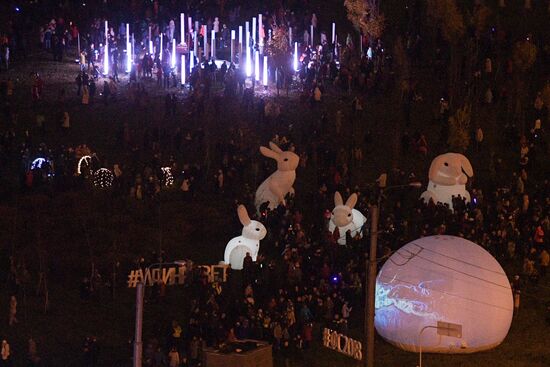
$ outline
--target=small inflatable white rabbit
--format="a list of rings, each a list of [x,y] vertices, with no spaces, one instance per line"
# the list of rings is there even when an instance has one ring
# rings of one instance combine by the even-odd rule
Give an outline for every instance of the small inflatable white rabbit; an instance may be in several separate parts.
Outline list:
[[[225,248],[224,263],[230,265],[232,269],[239,270],[243,269],[243,261],[246,253],[250,253],[253,260],[256,261],[259,249],[259,241],[265,237],[267,233],[265,226],[261,223],[255,220],[251,220],[244,205],[239,205],[237,211],[239,219],[243,226],[242,235],[234,238],[229,241]]]
[[[341,245],[346,245],[346,232],[351,230],[351,236],[354,237],[358,234],[362,237],[363,233],[362,228],[368,219],[363,214],[354,208],[357,202],[358,198],[356,193],[352,193],[344,205],[342,197],[339,192],[335,192],[334,199],[335,207],[331,214],[331,218],[329,222],[329,230],[332,234],[337,226],[340,234],[339,239],[336,241]]]
[[[277,170],[266,179],[262,183],[257,189],[255,197],[255,205],[258,212],[260,207],[263,203],[269,202],[268,208],[273,210],[280,204],[285,205],[285,196],[289,193],[294,194],[293,184],[296,177],[295,171],[299,163],[299,156],[293,152],[289,151],[283,151],[274,143],[270,141],[269,145],[271,149],[261,146],[260,149],[261,154],[277,161]]]
[[[459,195],[468,202],[470,201],[470,195],[465,186],[469,177],[473,177],[473,169],[470,162],[464,155],[456,153],[446,153],[436,157],[432,162],[429,171],[429,181],[427,189],[421,196],[422,200],[427,203],[432,199],[436,203],[447,203],[452,210],[453,208],[452,197]]]

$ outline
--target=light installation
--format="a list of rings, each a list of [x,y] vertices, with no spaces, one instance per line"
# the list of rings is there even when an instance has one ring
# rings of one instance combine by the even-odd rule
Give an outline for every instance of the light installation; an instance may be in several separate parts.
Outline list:
[[[252,45],[255,45],[256,43],[256,25],[257,27],[256,21],[256,17],[253,17],[252,20]]]
[[[171,66],[173,70],[176,66],[176,41],[174,38],[172,41],[172,47],[171,62]]]
[[[190,51],[190,63],[189,61],[190,67],[190,72],[191,74],[193,70],[195,65],[195,60],[194,51]]]
[[[351,235],[351,238],[355,238],[358,234],[361,238],[363,235],[363,227],[367,220],[361,212],[354,208],[357,202],[358,198],[356,193],[351,194],[350,196],[344,204],[341,194],[337,191],[334,196],[334,202],[335,206],[331,213],[331,217],[329,222],[328,229],[330,233],[334,233],[335,229],[338,228],[339,237],[336,242],[341,245],[346,245],[347,232],[349,231]]]
[[[108,46],[109,38],[108,25],[108,21],[105,21],[105,37],[104,56],[104,75],[108,75],[109,73],[109,44]]]
[[[126,72],[130,73],[132,66],[132,55],[130,38],[129,27],[129,23],[126,23]]]
[[[231,30],[231,39],[230,58],[230,62],[233,63],[234,61],[234,49],[235,39],[236,33],[235,35],[235,30]]]
[[[239,54],[239,60],[243,59],[242,58],[242,52],[243,34],[243,27],[241,26],[239,26],[238,31],[239,31],[238,35],[239,39],[238,37],[239,46],[238,50]]]
[[[91,168],[92,158],[91,156],[87,155],[85,155],[80,158],[77,165],[77,174],[80,175],[82,174],[82,170],[83,166],[88,168],[89,169]]]
[[[185,55],[182,54],[181,57],[181,84],[184,85],[185,85],[186,81],[186,70]]]
[[[149,26],[149,54],[152,55],[154,53],[152,37],[152,33],[151,26]]]
[[[263,60],[263,83],[264,87],[267,87],[268,85],[268,61],[267,59],[268,57],[264,55]]]
[[[163,35],[163,33],[161,33],[160,36],[160,45],[159,56],[159,60],[161,60],[162,62],[164,48]]]
[[[48,161],[46,158],[40,157],[32,161],[31,165],[30,166],[30,170],[41,169]]]
[[[258,17],[258,36],[259,40],[258,43],[260,47],[263,47],[264,45],[263,32],[263,21],[262,14],[259,14]]]
[[[203,46],[204,44],[203,56],[206,58],[204,59],[208,59],[208,41],[207,26],[205,25],[203,25]]]
[[[256,49],[255,53],[254,62],[254,72],[255,80],[256,82],[260,81],[260,76],[259,57],[259,53]]]
[[[112,186],[114,180],[114,176],[113,174],[109,169],[105,168],[101,168],[93,173],[93,183],[96,188],[108,188]]]
[[[211,57],[214,61],[216,58],[215,39],[215,32],[213,29],[211,32]]]
[[[294,47],[294,57],[293,66],[295,71],[298,71],[298,44],[299,43],[295,42]]]
[[[161,168],[162,176],[162,182],[164,186],[168,187],[173,186],[175,181],[173,176],[171,167],[163,167]]]
[[[247,77],[251,77],[252,75],[252,62],[251,58],[250,47],[249,48],[247,44],[245,47],[246,47],[246,75]],[[249,39],[249,34],[247,31],[247,38],[246,36],[247,42]]]
[[[182,46],[185,42],[185,15],[184,13],[180,13],[180,34],[181,40],[180,38],[180,43]]]
[[[198,53],[198,34],[196,30],[195,30],[193,34],[193,42],[194,40],[193,50],[195,54],[201,56]]]
[[[508,277],[498,262],[486,250],[474,243],[463,238],[451,236],[429,236],[410,242],[392,254],[383,266],[376,280],[375,319],[375,326],[379,334],[389,342],[407,351],[417,352],[421,345],[423,351],[438,353],[471,353],[490,349],[495,347],[503,341],[509,330],[513,315],[513,298]],[[448,322],[461,325],[464,332],[461,339],[438,334],[435,329],[428,329],[418,338],[420,332],[424,327],[435,325],[439,322]]]

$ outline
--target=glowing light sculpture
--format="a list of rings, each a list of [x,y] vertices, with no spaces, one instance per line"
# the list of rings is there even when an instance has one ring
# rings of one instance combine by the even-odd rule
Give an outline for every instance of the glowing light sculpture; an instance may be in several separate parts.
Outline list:
[[[88,155],[85,155],[80,158],[77,165],[77,174],[80,175],[82,174],[82,166],[84,165],[86,167],[90,168],[92,163],[92,157]]]
[[[151,26],[149,26],[149,54],[152,55],[153,55],[154,51],[153,46],[152,35]]]
[[[184,13],[180,13],[180,34],[181,40],[180,38],[180,43],[182,46],[185,42],[185,15]]]
[[[37,158],[31,162],[30,166],[30,170],[41,169],[48,161],[47,159],[42,157],[39,157]]]
[[[293,66],[295,71],[297,72],[298,70],[298,44],[299,43],[295,42],[294,47],[294,57]]]
[[[260,239],[261,240],[266,237],[267,231],[264,225],[260,222],[253,220],[251,220],[246,209],[243,205],[239,205],[237,210],[238,216],[243,228],[241,236],[235,237],[229,241],[225,248],[224,257],[224,262],[229,265],[235,270],[241,270],[243,267],[243,260],[247,253],[249,253],[253,261],[256,261],[259,250]]]
[[[260,207],[263,203],[269,202],[268,208],[272,210],[276,208],[279,204],[285,205],[285,196],[288,194],[294,194],[293,184],[295,180],[296,176],[295,170],[299,163],[299,156],[291,151],[282,151],[274,142],[269,143],[270,148],[260,146],[260,153],[266,157],[274,159],[277,163],[277,170],[264,180],[257,189],[255,195],[255,205],[258,211]]]
[[[185,55],[181,55],[181,84],[184,85],[185,85],[186,81],[186,70]]]
[[[203,25],[203,44],[204,46],[203,55],[206,60],[208,60],[208,41],[207,26],[205,25]]]
[[[335,23],[333,21],[332,26],[332,44],[336,43],[335,42],[336,28],[336,27]]]
[[[252,20],[252,45],[254,46],[256,43],[256,17],[253,17]]]
[[[163,167],[161,168],[162,176],[162,182],[164,186],[168,187],[173,186],[175,181],[173,176],[171,167]]]
[[[247,44],[246,49],[246,75],[247,77],[251,77],[252,75],[252,62],[251,58],[250,47],[249,48]],[[248,45],[249,36],[249,34],[247,31],[247,38],[246,36],[247,42]]]
[[[367,219],[362,213],[354,208],[358,199],[357,194],[353,193],[344,204],[341,194],[337,190],[334,197],[335,208],[331,211],[331,218],[329,222],[328,230],[332,233],[338,228],[339,237],[337,241],[339,245],[346,245],[346,234],[349,230],[352,238],[358,235],[362,238],[363,234],[363,227],[366,223]]]
[[[462,238],[451,236],[429,236],[410,242],[395,252],[383,266],[377,278],[375,306],[375,326],[379,334],[389,342],[402,349],[417,353],[421,344],[423,351],[431,353],[470,353],[492,349],[501,343],[508,333],[513,315],[513,297],[508,278],[501,266],[486,250],[472,242]],[[419,339],[419,334],[423,327],[437,325],[438,320],[462,325],[462,338],[456,338],[438,334],[436,329],[426,329]]]
[[[260,81],[260,76],[259,57],[259,52],[257,51],[255,51],[254,64],[254,73],[255,81],[258,82]]]
[[[159,59],[162,61],[164,51],[163,34],[162,32],[160,35],[160,44]]]
[[[109,169],[105,168],[101,168],[93,173],[93,183],[96,188],[110,188],[112,185],[114,180],[114,176],[113,174]]]
[[[264,87],[267,87],[268,85],[268,65],[267,56],[264,56],[263,59],[263,83]]]
[[[196,55],[200,56],[198,52],[198,34],[196,30],[194,32],[194,46],[193,50]]]
[[[470,203],[470,195],[465,186],[469,177],[473,176],[473,169],[470,162],[464,155],[456,153],[446,153],[436,157],[431,163],[429,171],[429,181],[427,189],[421,196],[422,200],[427,203],[431,200],[435,203],[441,203],[448,204],[451,209],[453,209],[453,196],[460,196]]]
[[[193,70],[195,65],[195,60],[194,51],[190,51],[190,72],[191,74]]]
[[[132,66],[132,55],[130,38],[129,27],[129,23],[126,23],[126,71],[128,74],[131,70]]]
[[[109,40],[108,25],[108,21],[105,21],[105,37],[104,56],[104,75],[108,75],[109,73],[109,43],[108,45]]]
[[[233,63],[234,61],[234,49],[235,39],[236,33],[235,35],[235,30],[231,30],[231,40],[230,57],[230,62]]]
[[[172,47],[171,62],[171,66],[173,70],[176,66],[176,40],[174,39],[172,39]]]
[[[258,39],[259,39],[258,43],[260,47],[263,47],[264,45],[263,23],[263,19],[262,14],[259,14],[258,17]]]
[[[215,38],[215,33],[216,33],[213,29],[211,32],[211,58],[215,60],[216,59]]]

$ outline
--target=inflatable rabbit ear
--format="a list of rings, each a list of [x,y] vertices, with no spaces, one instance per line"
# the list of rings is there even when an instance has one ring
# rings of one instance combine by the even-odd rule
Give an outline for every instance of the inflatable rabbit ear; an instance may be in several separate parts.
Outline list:
[[[251,222],[251,221],[245,206],[243,205],[239,205],[237,211],[240,222],[245,226],[249,225]]]
[[[468,177],[472,177],[474,173],[473,174],[473,169],[471,164],[468,159],[468,158],[463,155],[460,155],[461,165],[462,163],[462,168],[464,172]]]
[[[282,153],[283,151],[274,143],[270,141],[269,144],[270,148],[274,151],[278,153]]]
[[[261,145],[260,150],[261,154],[267,157],[277,160],[280,154],[266,147],[262,146]]]
[[[351,209],[353,209],[357,202],[358,198],[356,193],[354,193],[350,195],[350,196],[347,200],[345,205]]]
[[[334,195],[334,200],[335,206],[343,205],[343,199],[341,195],[337,190]]]

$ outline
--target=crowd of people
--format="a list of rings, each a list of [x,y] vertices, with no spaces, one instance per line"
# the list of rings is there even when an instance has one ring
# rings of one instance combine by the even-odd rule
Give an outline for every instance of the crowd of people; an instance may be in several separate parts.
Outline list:
[[[182,95],[169,63],[170,53],[150,55],[147,51],[149,25],[152,30],[152,40],[157,45],[163,29],[168,43],[174,36],[174,23],[157,8],[151,20],[136,21],[143,46],[126,85],[119,81],[118,71],[125,68],[117,43],[125,42],[125,26],[110,30],[112,76],[103,80],[101,95],[105,106],[116,104],[117,95],[124,95],[137,111],[148,109],[153,102],[149,95],[162,92],[166,114],[156,122],[139,127],[127,121],[119,122],[115,139],[122,154],[113,159],[108,152],[96,152],[92,142],[55,145],[45,143],[46,119],[42,110],[36,113],[35,127],[24,126],[17,116],[23,107],[14,104],[14,84],[11,77],[1,82],[0,95],[3,111],[0,161],[5,168],[19,161],[14,171],[1,171],[19,176],[21,194],[107,189],[115,198],[149,201],[164,189],[181,193],[185,203],[206,196],[230,198],[251,206],[257,181],[271,173],[271,163],[257,158],[259,136],[267,137],[285,149],[299,152],[301,172],[314,172],[309,179],[317,183],[318,191],[298,194],[273,211],[263,210],[258,218],[268,228],[257,262],[246,256],[243,270],[230,272],[227,283],[209,283],[205,272],[190,266],[185,291],[189,296],[187,316],[175,315],[166,332],[147,339],[143,354],[146,366],[198,366],[205,347],[222,348],[235,340],[252,339],[268,341],[281,358],[300,358],[318,338],[323,326],[343,332],[360,329],[364,294],[369,222],[363,230],[363,236],[349,237],[345,246],[337,244],[338,237],[327,230],[335,192],[360,194],[356,208],[366,215],[377,189],[352,182],[351,166],[358,167],[372,149],[373,139],[369,129],[364,138],[354,138],[353,152],[336,144],[350,127],[342,120],[362,121],[364,97],[391,92],[396,65],[379,40],[367,42],[361,55],[351,40],[341,47],[338,60],[326,37],[320,36],[319,48],[309,44],[309,34],[304,37],[299,71],[295,76],[290,67],[283,65],[273,70],[276,91],[299,89],[300,100],[309,107],[314,121],[285,125],[281,119],[281,103],[270,97],[258,97],[241,69],[226,61],[219,67],[203,58],[189,76],[189,91]],[[512,282],[517,313],[521,294],[528,294],[546,276],[550,261],[548,237],[550,230],[550,182],[539,174],[546,171],[548,148],[544,140],[548,117],[545,91],[536,96],[527,132],[520,137],[512,123],[508,128],[511,146],[518,151],[511,163],[491,157],[493,167],[489,177],[472,184],[472,203],[456,200],[452,210],[446,205],[416,201],[420,193],[412,190],[383,196],[379,243],[380,265],[404,243],[433,233],[462,236],[484,247],[505,266]],[[94,19],[81,41],[80,70],[75,80],[75,93],[83,105],[93,104],[100,75],[97,64],[101,64],[99,46],[104,38],[102,18]],[[79,30],[59,17],[40,30],[40,43],[61,62],[66,47],[74,47]],[[478,60],[480,75],[474,82],[485,107],[505,108],[505,100],[492,98],[493,92],[501,87],[484,57]],[[266,15],[266,30],[290,24],[297,35],[317,24],[317,16],[308,11],[303,22],[292,12],[284,11]],[[223,101],[231,101],[248,120],[231,127],[220,123],[185,125],[179,120],[198,121],[211,108],[216,116],[223,114]],[[412,135],[403,134],[402,151],[422,159],[433,154],[421,129]],[[71,129],[69,95],[62,90],[53,104],[60,135]],[[89,336],[83,344],[83,365],[98,366],[101,340]],[[406,127],[410,124],[410,105],[421,99],[413,81],[401,90]],[[426,172],[389,171],[389,182],[398,185],[415,181]],[[216,18],[203,20],[210,30],[218,28],[222,52],[228,48],[228,27]],[[326,96],[343,96],[351,101],[335,113],[319,108]],[[33,103],[43,102],[43,76],[34,72],[30,85]],[[440,101],[441,141],[447,143],[449,111],[448,100]],[[478,154],[488,154],[480,127],[472,131]],[[418,37],[411,33],[408,52],[411,58],[418,57]],[[80,295],[86,302],[95,288],[87,278]],[[17,328],[15,293],[10,304],[10,325]],[[113,180],[95,180],[99,168],[109,168]],[[227,25],[238,24],[239,8],[231,9]],[[2,361],[11,359],[8,342],[2,344]],[[40,366],[35,343],[29,361]],[[163,298],[161,287],[150,294],[152,299]],[[221,131],[211,142],[209,129]],[[357,63],[345,63],[343,58],[358,59]],[[493,54],[493,63],[506,63]],[[17,270],[13,270],[10,279],[15,283]]]

